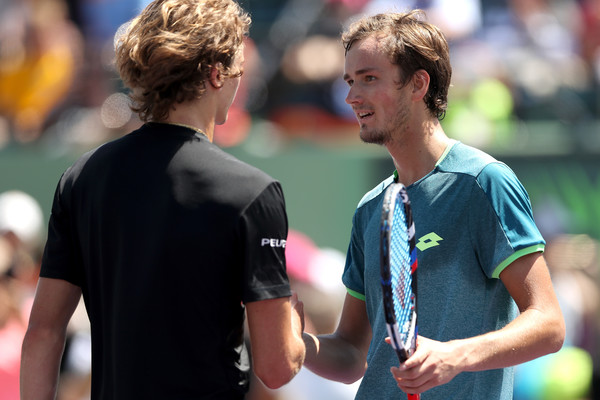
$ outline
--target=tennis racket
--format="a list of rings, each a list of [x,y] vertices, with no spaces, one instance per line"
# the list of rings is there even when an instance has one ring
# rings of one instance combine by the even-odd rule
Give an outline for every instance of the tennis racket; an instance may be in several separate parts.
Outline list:
[[[415,242],[415,228],[409,199],[404,185],[397,183],[392,183],[385,192],[382,209],[380,240],[380,268],[385,318],[389,337],[401,364],[415,352],[418,331],[417,326],[417,260]],[[420,394],[413,395],[408,394],[408,400],[420,400]]]

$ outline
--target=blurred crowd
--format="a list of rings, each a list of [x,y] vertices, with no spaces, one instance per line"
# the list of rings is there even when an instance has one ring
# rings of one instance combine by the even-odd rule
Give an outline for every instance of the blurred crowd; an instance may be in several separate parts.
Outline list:
[[[248,44],[244,78],[227,123],[216,131],[215,141],[223,147],[240,145],[260,122],[261,129],[284,140],[299,137],[317,142],[323,140],[356,141],[356,122],[344,100],[348,88],[342,80],[344,53],[338,40],[341,27],[359,14],[418,8],[426,9],[430,20],[442,27],[449,39],[454,70],[449,112],[443,122],[450,136],[481,147],[501,146],[511,141],[518,123],[532,121],[557,121],[571,127],[600,120],[600,0],[243,0],[239,1],[254,17]],[[143,0],[0,0],[0,149],[11,146],[47,145],[75,151],[121,135],[139,123],[129,109],[129,102],[113,66],[114,34],[148,2]],[[600,398],[597,386],[599,362],[599,238],[554,232],[548,239],[547,258],[568,325],[567,342],[563,351],[517,368],[516,400]],[[19,352],[37,276],[46,226],[39,204],[25,192],[11,191],[0,194],[0,400],[18,399]],[[316,333],[331,331],[339,314],[344,293],[340,278],[344,255],[337,250],[318,248],[307,236],[292,230],[287,251],[291,283],[305,303],[308,329]],[[73,321],[63,364],[60,400],[81,400],[89,397],[89,337],[84,310],[80,310]],[[332,384],[303,371],[291,384],[275,392],[255,384],[250,400],[352,399],[356,385]]]
[[[338,39],[341,28],[359,14],[422,8],[427,11],[429,20],[441,26],[450,41],[454,72],[449,112],[443,124],[451,136],[481,146],[500,146],[510,140],[516,124],[523,121],[556,120],[572,126],[597,121],[600,115],[600,0],[240,0],[253,17],[251,37],[248,41],[244,82],[226,128],[219,131],[216,139],[223,147],[242,143],[256,120],[268,122],[265,126],[277,134],[308,137],[312,139],[356,139],[354,118],[345,102],[346,85],[341,78],[344,55]],[[147,4],[149,0],[1,0],[0,5],[0,145],[46,141],[65,146],[97,143],[124,132],[137,122],[128,108],[128,102],[113,64],[114,34]]]

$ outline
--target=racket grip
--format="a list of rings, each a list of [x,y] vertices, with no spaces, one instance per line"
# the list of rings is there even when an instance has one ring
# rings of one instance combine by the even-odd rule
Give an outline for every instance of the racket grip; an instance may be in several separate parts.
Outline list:
[[[420,394],[407,394],[408,400],[420,400]]]

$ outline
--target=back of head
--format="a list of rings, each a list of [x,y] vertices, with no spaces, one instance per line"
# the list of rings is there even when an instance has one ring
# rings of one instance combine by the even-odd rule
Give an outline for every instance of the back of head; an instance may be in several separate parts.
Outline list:
[[[243,72],[232,68],[235,58],[243,49],[243,40],[248,34],[251,19],[234,0],[155,0],[144,9],[141,14],[132,20],[123,34],[116,40],[116,64],[124,84],[132,90],[131,97],[134,102],[132,109],[139,114],[143,121],[153,120],[160,121],[168,117],[169,111],[175,104],[201,97],[205,90],[205,84],[212,68],[219,68],[219,74],[224,78],[239,76]]]
[[[424,21],[424,12],[420,10],[414,10],[407,13],[391,13],[379,14],[365,17],[351,24],[342,36],[342,41],[347,53],[354,43],[373,35],[378,37],[380,48],[386,52],[391,62],[399,66],[401,71],[401,82],[405,83],[418,70],[424,70],[430,75],[430,85],[424,100],[429,111],[438,118],[443,118],[447,105],[447,97],[450,84],[452,71],[449,54],[449,46],[441,30],[435,26]]]

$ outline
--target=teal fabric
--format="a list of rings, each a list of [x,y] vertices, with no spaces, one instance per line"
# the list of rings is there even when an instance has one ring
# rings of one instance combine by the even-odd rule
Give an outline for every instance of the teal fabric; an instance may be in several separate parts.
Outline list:
[[[420,335],[442,341],[470,337],[501,328],[517,316],[518,308],[498,277],[501,271],[517,258],[523,255],[544,250],[545,242],[534,222],[529,198],[525,190],[509,167],[476,149],[455,141],[442,157],[432,172],[407,188],[415,220],[418,255],[418,322]],[[356,399],[401,399],[402,395],[389,371],[390,367],[398,364],[394,350],[383,341],[387,335],[382,307],[381,290],[379,274],[379,227],[383,193],[395,176],[390,176],[365,195],[356,209],[343,279],[349,293],[366,301],[368,315],[373,331],[373,338],[368,355],[368,367],[357,395]],[[480,399],[493,400],[510,400],[513,393],[513,368],[460,374],[447,384],[423,393],[422,400]]]

